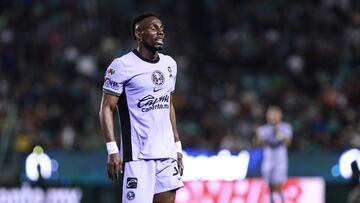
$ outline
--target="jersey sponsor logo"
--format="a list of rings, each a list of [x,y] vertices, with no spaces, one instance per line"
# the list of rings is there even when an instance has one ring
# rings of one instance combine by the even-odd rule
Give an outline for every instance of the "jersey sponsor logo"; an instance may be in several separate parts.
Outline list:
[[[165,76],[164,75],[161,71],[157,70],[153,72],[151,78],[152,76],[152,80],[153,84],[157,85],[155,86],[160,86],[164,84],[165,80]]]
[[[138,104],[137,105],[139,109],[140,107],[142,112],[146,112],[157,109],[168,109],[169,107],[170,98],[169,95],[165,95],[160,97],[155,97],[152,95],[148,95],[139,100]]]
[[[116,82],[111,80],[110,78],[106,78],[104,83],[105,87],[111,88],[111,89],[115,90],[119,90],[120,88],[120,84]]]
[[[133,189],[137,188],[137,184],[138,180],[136,177],[128,177],[127,180],[126,184],[126,188],[130,188]]]
[[[168,67],[169,77],[172,78],[173,78],[172,71],[171,67]]]
[[[126,196],[128,200],[134,200],[135,198],[135,193],[132,191],[128,191],[130,192],[127,192]]]

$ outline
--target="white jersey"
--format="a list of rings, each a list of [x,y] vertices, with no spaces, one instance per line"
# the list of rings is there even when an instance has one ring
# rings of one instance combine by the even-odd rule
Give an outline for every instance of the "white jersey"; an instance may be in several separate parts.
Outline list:
[[[118,106],[120,116],[122,135],[122,144],[124,161],[147,159],[176,158],[176,150],[170,116],[170,95],[175,89],[177,66],[175,60],[169,56],[160,54],[157,61],[150,61],[144,58],[135,50],[119,58],[114,59],[107,69],[103,86],[103,92],[120,96]]]
[[[281,122],[275,126],[270,124],[266,124],[259,127],[258,131],[258,135],[260,140],[264,141],[265,145],[263,151],[263,155],[262,172],[268,182],[273,183],[280,183],[284,181],[287,176],[288,160],[287,150],[287,146],[280,141],[285,138],[292,139],[293,134],[291,125],[285,122]]]

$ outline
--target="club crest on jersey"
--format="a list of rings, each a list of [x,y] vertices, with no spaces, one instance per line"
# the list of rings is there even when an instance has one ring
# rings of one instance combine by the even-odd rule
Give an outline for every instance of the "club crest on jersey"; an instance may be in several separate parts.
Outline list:
[[[164,75],[161,71],[157,70],[153,72],[151,78],[152,76],[152,80],[153,84],[157,85],[155,86],[160,86],[164,84],[165,80],[165,76]]]

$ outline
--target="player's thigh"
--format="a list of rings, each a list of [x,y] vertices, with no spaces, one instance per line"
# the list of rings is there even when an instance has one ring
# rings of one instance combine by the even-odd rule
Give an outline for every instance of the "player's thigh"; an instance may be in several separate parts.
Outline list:
[[[273,167],[271,163],[266,161],[263,161],[261,169],[261,172],[262,176],[268,183],[271,182],[271,178],[273,174]]]
[[[174,203],[175,201],[176,194],[176,190],[171,190],[173,191],[168,191],[160,193],[154,195],[153,203]]]
[[[168,159],[156,160],[156,165],[155,194],[163,193],[169,191],[175,190],[181,187],[183,187],[183,183],[181,179],[180,172],[178,168],[177,161],[174,159],[172,159]]]
[[[155,162],[152,160],[138,160],[136,161],[132,161],[124,163],[122,186],[122,203],[151,203],[153,199],[154,192],[155,186]]]
[[[274,168],[272,176],[272,181],[274,184],[275,185],[282,185],[283,182],[285,182],[288,176],[288,172],[287,163],[284,162],[280,164],[277,164]]]

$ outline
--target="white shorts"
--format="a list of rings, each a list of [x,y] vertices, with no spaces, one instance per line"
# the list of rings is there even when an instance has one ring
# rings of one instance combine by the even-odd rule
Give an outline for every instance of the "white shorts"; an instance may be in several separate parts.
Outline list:
[[[267,181],[266,182],[272,185],[273,184],[281,184],[286,181],[286,180],[288,176],[287,166],[287,162],[285,161],[275,163],[268,160],[264,160],[266,161],[263,161],[261,170],[263,178]]]
[[[125,162],[123,171],[122,190],[122,203],[152,203],[154,194],[160,193],[177,189],[183,186],[183,184],[178,168],[176,159],[169,159],[145,160],[140,160]]]

